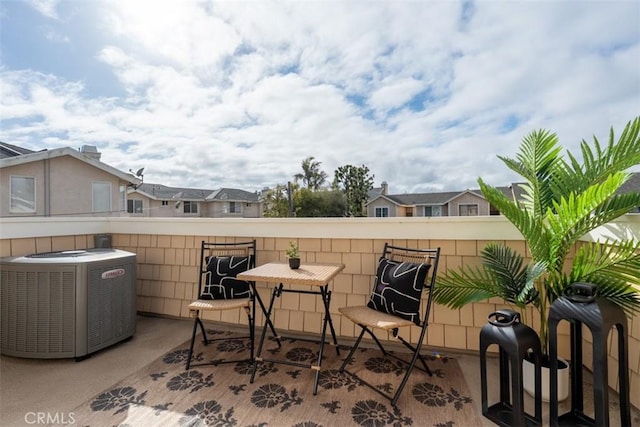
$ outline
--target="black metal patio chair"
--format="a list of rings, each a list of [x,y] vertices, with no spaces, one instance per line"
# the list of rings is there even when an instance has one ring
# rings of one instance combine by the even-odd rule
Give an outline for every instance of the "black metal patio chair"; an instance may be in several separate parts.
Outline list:
[[[189,305],[189,310],[194,319],[193,328],[186,365],[186,370],[193,366],[192,362],[193,352],[198,326],[200,327],[204,345],[217,341],[235,341],[249,338],[249,357],[243,360],[232,360],[220,358],[211,360],[206,363],[199,363],[199,365],[246,362],[253,364],[255,360],[255,337],[256,303],[260,306],[261,311],[266,314],[266,309],[255,287],[255,283],[237,279],[235,275],[255,267],[256,259],[256,240],[243,242],[229,243],[217,243],[201,242],[198,282],[198,298]],[[249,336],[240,336],[234,334],[219,338],[208,339],[201,316],[204,311],[222,311],[242,309],[247,313]],[[269,320],[269,326],[276,337],[275,329]]]
[[[395,406],[414,368],[421,370],[431,375],[425,359],[420,353],[425,339],[432,302],[432,291],[434,287],[441,248],[431,249],[415,249],[398,247],[385,243],[384,249],[378,263],[375,281],[367,306],[342,307],[338,309],[341,314],[359,326],[362,330],[340,368],[340,371],[350,375],[391,401],[391,405]],[[365,381],[354,372],[348,370],[347,367],[361,343],[365,332],[371,336],[384,355],[402,362],[406,369],[401,382],[394,394],[388,393]],[[373,332],[377,328],[390,332],[392,337],[398,340],[411,351],[411,359],[407,360],[386,349]],[[412,343],[399,334],[402,327],[420,327],[420,333],[416,342]],[[427,291],[427,298],[423,298],[424,291]],[[419,359],[422,366],[416,364]]]

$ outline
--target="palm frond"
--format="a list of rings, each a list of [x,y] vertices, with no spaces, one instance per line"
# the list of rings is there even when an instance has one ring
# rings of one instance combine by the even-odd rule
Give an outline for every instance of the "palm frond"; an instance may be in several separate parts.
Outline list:
[[[547,184],[548,178],[561,160],[560,154],[561,148],[558,144],[557,135],[545,130],[538,130],[532,132],[523,138],[519,152],[516,156],[516,160],[505,157],[498,156],[508,167],[525,178],[527,182],[525,189],[529,196],[527,203],[528,208],[539,214],[544,213],[553,200],[553,193]]]
[[[593,150],[587,142],[583,140],[581,144],[581,149],[583,157],[585,174],[584,181],[586,186],[602,181],[609,175],[616,172],[625,170],[640,163],[640,117],[637,117],[626,125],[620,137],[616,143],[613,128],[610,129],[608,143],[605,150],[602,149],[597,139],[593,137]]]
[[[461,269],[459,270],[449,270],[443,275],[438,276],[436,286],[434,290],[434,302],[454,309],[458,309],[470,303],[479,302],[494,297],[498,296],[497,291],[492,278],[479,269]]]
[[[626,180],[628,173],[618,173],[608,177],[604,182],[592,185],[583,192],[576,195],[572,194],[567,198],[554,203],[554,214],[548,215],[547,223],[552,235],[556,238],[552,242],[550,255],[558,259],[564,258],[572,245],[588,232],[615,219],[631,210],[640,204],[640,193],[615,194]]]
[[[608,241],[604,243],[594,242],[585,243],[578,248],[574,257],[570,274],[571,281],[575,282],[588,281],[595,275],[603,276],[610,275],[625,281],[627,283],[640,286],[640,275],[637,274],[640,270],[640,241],[634,241],[630,240],[616,244]]]
[[[547,238],[544,226],[540,219],[530,210],[520,208],[517,203],[507,198],[502,191],[485,183],[482,179],[478,179],[478,183],[485,198],[494,206],[499,209],[500,213],[506,217],[521,233],[530,246],[530,249],[536,259],[545,259],[548,252]]]

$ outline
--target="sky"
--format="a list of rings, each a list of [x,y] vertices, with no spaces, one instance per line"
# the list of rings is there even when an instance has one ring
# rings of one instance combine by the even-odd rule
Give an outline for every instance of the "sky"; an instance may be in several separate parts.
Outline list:
[[[102,154],[102,161],[123,171],[144,169],[144,182],[171,186],[210,189],[225,187],[255,191],[291,181],[306,157],[313,156],[332,181],[335,169],[343,165],[367,166],[377,188],[385,180],[391,194],[462,190],[477,187],[478,176],[492,185],[506,185],[518,179],[497,156],[514,157],[523,138],[533,130],[547,129],[557,134],[562,147],[578,155],[581,140],[607,142],[612,127],[618,136],[627,122],[640,114],[640,2],[636,0],[498,1],[375,0],[271,1],[113,0],[105,1],[31,0],[0,0],[0,141],[35,150],[94,145]]]

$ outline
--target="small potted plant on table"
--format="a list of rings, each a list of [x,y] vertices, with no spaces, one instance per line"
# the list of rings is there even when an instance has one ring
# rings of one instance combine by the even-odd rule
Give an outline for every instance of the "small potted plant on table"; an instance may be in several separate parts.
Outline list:
[[[289,265],[291,269],[298,269],[300,266],[300,258],[299,251],[298,247],[296,243],[290,240],[289,247],[286,251],[286,255],[288,259]]]

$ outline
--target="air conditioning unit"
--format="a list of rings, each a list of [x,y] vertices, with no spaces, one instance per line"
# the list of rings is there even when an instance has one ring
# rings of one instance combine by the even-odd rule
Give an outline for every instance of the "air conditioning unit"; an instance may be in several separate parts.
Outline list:
[[[0,332],[1,354],[27,358],[75,358],[79,361],[94,352],[133,336],[136,326],[136,254],[116,249],[90,249],[36,254],[20,257],[0,259]]]

